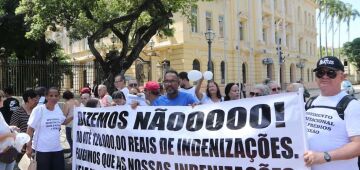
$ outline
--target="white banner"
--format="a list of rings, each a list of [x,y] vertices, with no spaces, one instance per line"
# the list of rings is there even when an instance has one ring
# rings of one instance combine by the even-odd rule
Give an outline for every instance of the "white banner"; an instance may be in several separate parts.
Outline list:
[[[303,154],[307,147],[305,132],[304,116],[305,112],[302,94],[294,93],[288,93],[261,97],[244,99],[208,105],[200,105],[193,108],[189,106],[156,107],[148,106],[139,107],[134,111],[130,106],[98,108],[77,108],[74,118],[73,135],[74,133],[73,169],[88,169],[155,170],[254,170],[259,169],[268,170],[299,170],[306,169],[303,159]]]

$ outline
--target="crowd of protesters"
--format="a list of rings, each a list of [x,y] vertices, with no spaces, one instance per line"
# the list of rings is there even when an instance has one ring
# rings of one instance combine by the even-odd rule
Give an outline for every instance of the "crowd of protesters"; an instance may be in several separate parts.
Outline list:
[[[58,104],[60,93],[59,89],[52,87],[47,89],[43,87],[39,87],[35,89],[27,89],[22,96],[23,101],[21,105],[19,101],[13,97],[13,91],[11,87],[5,88],[4,91],[0,91],[0,122],[0,142],[6,138],[10,137],[15,138],[15,131],[21,132],[29,134],[31,139],[24,147],[18,158],[25,154],[30,157],[36,154],[37,164],[37,169],[48,169],[61,170],[65,169],[65,161],[63,150],[60,144],[60,131],[61,125],[66,125],[66,137],[72,151],[72,123],[75,107],[103,107],[129,105],[133,108],[146,105],[151,106],[193,106],[203,104],[210,104],[249,97],[254,97],[278,94],[282,92],[295,92],[304,87],[301,81],[289,84],[286,89],[282,90],[280,84],[267,78],[263,83],[256,84],[248,92],[245,84],[232,82],[225,85],[224,91],[221,90],[216,82],[212,80],[208,80],[206,84],[206,88],[202,89],[204,82],[204,78],[199,79],[194,87],[190,82],[187,71],[178,73],[174,70],[170,70],[165,73],[164,78],[162,83],[151,81],[145,83],[143,87],[134,79],[126,80],[123,75],[119,75],[115,76],[114,81],[115,91],[111,94],[109,94],[107,85],[94,83],[93,89],[88,84],[80,90],[80,101],[76,100],[73,92],[67,90],[63,92],[62,96],[65,101],[62,107]],[[324,78],[329,81],[338,79],[341,84],[343,67],[335,58],[328,58],[339,65],[320,65],[324,62],[318,62],[316,72],[318,84],[321,85]],[[304,156],[306,165],[310,166],[331,161],[331,159],[341,160],[347,156],[342,156],[340,151],[323,152],[307,151]],[[0,162],[0,169],[10,170],[14,169],[16,158],[12,162],[8,163]],[[326,96],[326,87],[320,87],[322,97]],[[305,88],[304,95],[304,102],[310,95]],[[358,144],[359,139],[358,136],[350,138],[353,140]],[[359,154],[356,153],[350,156],[354,157]],[[50,123],[52,127],[45,126]],[[336,93],[340,93],[336,87]],[[322,158],[324,152],[324,161]]]

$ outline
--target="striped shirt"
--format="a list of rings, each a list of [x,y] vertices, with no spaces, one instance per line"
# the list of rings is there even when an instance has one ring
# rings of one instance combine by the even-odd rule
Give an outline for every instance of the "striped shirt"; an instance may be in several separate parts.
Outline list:
[[[14,111],[11,118],[10,125],[13,125],[18,127],[19,129],[20,127],[20,132],[22,132],[26,133],[28,125],[27,124],[27,123],[29,119],[30,115],[29,116],[23,106],[20,106]]]

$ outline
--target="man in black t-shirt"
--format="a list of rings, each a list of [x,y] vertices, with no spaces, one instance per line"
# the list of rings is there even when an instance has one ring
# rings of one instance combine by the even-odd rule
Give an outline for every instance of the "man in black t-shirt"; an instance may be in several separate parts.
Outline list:
[[[13,91],[12,87],[8,87],[4,89],[6,100],[4,100],[3,105],[3,106],[0,110],[3,115],[4,118],[8,125],[9,123],[10,125],[10,121],[13,111],[16,110],[17,107],[19,107],[19,102],[16,98],[12,97],[13,93]]]

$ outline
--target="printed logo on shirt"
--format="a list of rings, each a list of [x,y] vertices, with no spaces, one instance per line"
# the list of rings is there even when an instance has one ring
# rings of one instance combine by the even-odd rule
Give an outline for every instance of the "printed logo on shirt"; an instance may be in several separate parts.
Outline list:
[[[310,112],[306,112],[306,119],[307,131],[310,133],[319,134],[321,130],[322,131],[331,131],[333,126],[335,126],[333,120],[333,116],[327,114],[323,114]]]
[[[46,119],[45,126],[47,128],[51,130],[60,130],[61,126],[61,124],[62,124],[60,119],[56,118],[51,118],[53,119]]]

